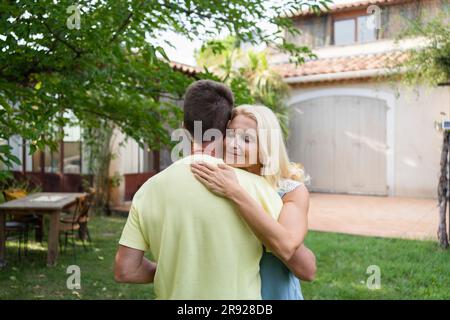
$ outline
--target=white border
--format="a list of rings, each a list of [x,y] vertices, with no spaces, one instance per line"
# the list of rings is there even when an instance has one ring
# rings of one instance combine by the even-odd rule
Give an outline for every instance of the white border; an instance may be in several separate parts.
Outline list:
[[[332,96],[357,96],[374,98],[383,100],[387,103],[386,120],[386,136],[387,152],[386,157],[387,165],[386,174],[388,189],[388,196],[394,196],[395,177],[394,173],[395,161],[394,153],[395,149],[395,97],[393,94],[373,89],[349,88],[333,88],[331,89],[320,89],[304,93],[297,94],[289,99],[288,104],[291,108],[295,104],[305,101],[321,97]]]

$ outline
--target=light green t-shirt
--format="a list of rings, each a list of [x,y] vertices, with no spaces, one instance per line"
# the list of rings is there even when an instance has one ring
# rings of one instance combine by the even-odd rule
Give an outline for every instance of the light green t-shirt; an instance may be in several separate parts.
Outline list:
[[[149,179],[135,194],[130,212],[119,243],[125,246],[144,251],[149,249],[158,264],[154,282],[154,288],[157,299],[261,299],[261,287],[259,265],[263,248],[260,242],[242,219],[231,201],[215,195],[195,179],[190,169],[189,162],[200,160],[210,163],[223,163],[222,160],[208,156],[194,155],[179,160],[163,171]],[[275,190],[263,178],[239,169],[235,169],[239,182],[252,197],[262,205],[268,214],[277,220],[282,207],[282,202]]]

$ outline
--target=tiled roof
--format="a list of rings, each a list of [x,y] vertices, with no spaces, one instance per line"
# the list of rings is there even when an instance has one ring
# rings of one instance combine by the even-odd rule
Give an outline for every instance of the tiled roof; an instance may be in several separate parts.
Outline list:
[[[200,68],[177,62],[173,61],[171,61],[170,64],[174,70],[184,73],[190,76],[196,75],[202,71]]]
[[[389,52],[374,54],[358,55],[342,57],[318,59],[308,61],[301,65],[297,66],[294,64],[279,64],[273,66],[278,73],[284,78],[289,78],[307,76],[326,74],[334,74],[354,71],[373,70],[380,70],[392,66],[393,61],[404,61],[406,54],[403,52],[395,51],[397,52]]]
[[[333,4],[329,6],[330,10],[322,12],[327,13],[333,12],[331,13],[339,12],[348,11],[366,8],[372,5],[390,5],[394,4],[407,2],[411,2],[413,0],[365,0],[361,1],[347,3]],[[308,8],[307,10],[297,12],[293,15],[288,15],[293,17],[302,16],[308,16],[316,14]]]

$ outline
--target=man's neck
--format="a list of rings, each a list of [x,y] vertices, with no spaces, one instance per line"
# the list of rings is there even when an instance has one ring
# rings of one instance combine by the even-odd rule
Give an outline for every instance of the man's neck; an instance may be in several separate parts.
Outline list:
[[[250,166],[246,168],[243,169],[247,171],[249,172],[257,175],[261,175],[261,165],[257,164]]]

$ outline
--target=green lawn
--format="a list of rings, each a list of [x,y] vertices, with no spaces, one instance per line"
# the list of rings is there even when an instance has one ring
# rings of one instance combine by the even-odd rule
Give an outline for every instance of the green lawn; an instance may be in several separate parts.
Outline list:
[[[445,251],[439,248],[436,242],[378,238],[354,236],[333,233],[311,232],[308,235],[307,244],[315,253],[317,257],[318,271],[316,281],[309,283],[303,283],[302,287],[305,298],[310,299],[450,299],[450,250]],[[368,290],[366,280],[370,275],[365,273],[369,265],[376,265],[380,267],[381,275],[381,290]]]
[[[116,283],[113,278],[113,263],[119,237],[123,226],[125,222],[125,218],[114,218],[94,217],[89,223],[90,232],[93,239],[92,250],[85,252],[81,244],[76,247],[77,259],[74,260],[71,249],[70,242],[66,252],[58,256],[58,266],[49,268],[45,266],[46,256],[46,242],[44,248],[40,245],[33,243],[32,250],[26,258],[22,258],[21,264],[17,261],[17,243],[11,242],[15,247],[8,247],[8,264],[5,270],[0,270],[0,299],[138,299],[153,299],[153,285],[126,285]],[[69,275],[65,273],[68,266],[73,264],[79,265],[81,272],[81,290],[74,291],[67,289],[66,280]]]
[[[318,272],[316,280],[311,283],[302,283],[303,293],[306,299],[450,299],[450,251],[442,251],[435,242],[386,239],[317,232],[310,232],[306,244],[315,251],[318,261]],[[113,259],[123,224],[125,220],[121,218],[94,217],[91,222],[91,230],[94,240],[93,249],[85,253],[80,243],[77,248],[77,261],[75,262],[69,247],[67,253],[60,255],[58,266],[51,268],[45,267],[46,250],[38,244],[32,243],[30,255],[18,263],[16,243],[8,243],[8,266],[0,271],[0,299],[150,299],[154,297],[152,285],[126,285],[114,283],[112,272]],[[66,288],[66,267],[76,263],[81,269],[81,290],[75,291]],[[366,270],[369,265],[378,265],[381,270],[381,290],[369,290],[366,286]]]

